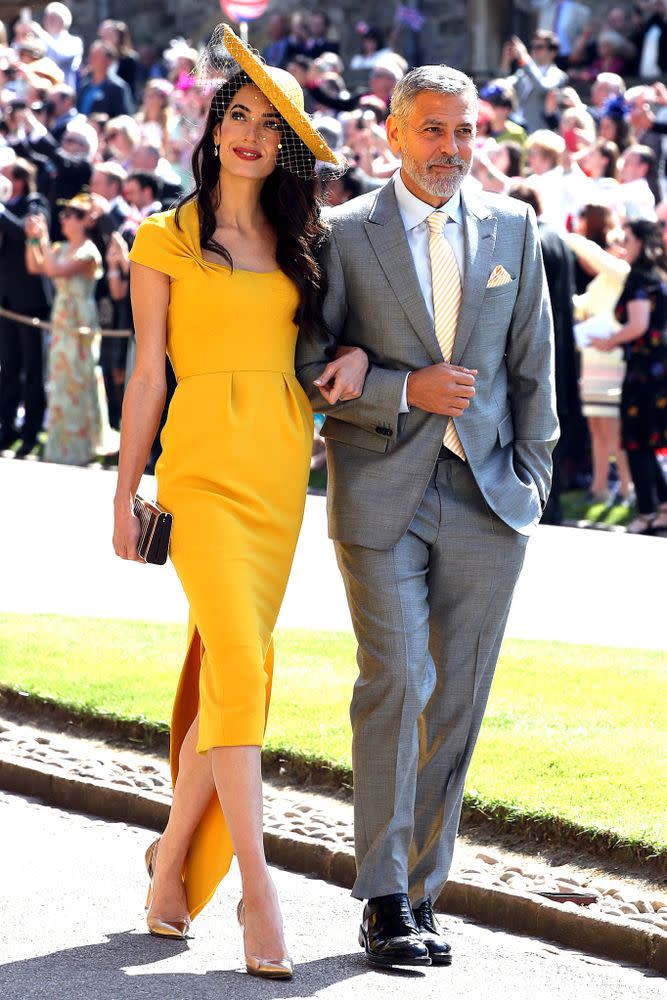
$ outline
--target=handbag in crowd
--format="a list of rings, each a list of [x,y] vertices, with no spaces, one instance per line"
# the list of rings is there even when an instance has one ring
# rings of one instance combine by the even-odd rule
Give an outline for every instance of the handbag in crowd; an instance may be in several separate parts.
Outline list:
[[[137,494],[134,499],[133,510],[140,522],[141,531],[137,547],[138,555],[147,563],[162,565],[166,562],[169,548],[170,537],[173,521],[173,515],[164,510],[155,502],[146,499]]]

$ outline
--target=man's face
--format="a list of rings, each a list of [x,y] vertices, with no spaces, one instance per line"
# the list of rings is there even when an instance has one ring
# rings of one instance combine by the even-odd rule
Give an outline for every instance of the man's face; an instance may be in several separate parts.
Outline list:
[[[555,54],[545,39],[538,38],[534,38],[531,43],[530,48],[530,54],[537,65],[542,66],[547,65],[553,62]]]
[[[326,25],[324,19],[321,15],[315,14],[311,19],[311,33],[314,38],[323,38],[326,34]]]
[[[125,182],[123,189],[123,196],[128,204],[133,207],[143,207],[141,198],[142,190],[137,181],[133,179]]]
[[[92,174],[89,186],[91,194],[99,195],[111,201],[112,196],[110,193],[110,184],[107,175],[103,172],[95,169]]]
[[[273,40],[280,40],[286,34],[286,26],[282,15],[278,14],[272,16],[269,20],[267,27],[268,33]]]
[[[625,9],[621,7],[615,7],[610,10],[607,17],[607,23],[610,28],[622,34],[624,34],[627,28],[627,19]]]
[[[387,133],[390,146],[394,154],[402,156],[402,175],[407,187],[418,198],[437,208],[449,200],[460,187],[471,167],[476,129],[477,108],[474,95],[468,92],[452,95],[423,90],[415,99],[405,122],[390,116],[387,121]]]
[[[591,97],[594,107],[602,109],[607,101],[617,94],[618,90],[609,83],[605,81],[596,81],[591,88]]]
[[[102,45],[98,43],[93,43],[90,47],[88,54],[88,62],[94,73],[107,73],[109,66],[109,60],[106,51]]]
[[[395,77],[390,73],[381,69],[373,73],[370,79],[369,88],[370,86],[370,92],[384,102],[388,104],[396,84]]]
[[[529,170],[536,175],[541,175],[547,172],[553,168],[553,164],[550,158],[544,154],[544,152],[535,146],[528,149],[527,158]]]
[[[647,165],[643,163],[639,155],[635,153],[629,152],[623,156],[621,163],[620,170],[621,181],[625,183],[642,179],[646,176],[648,169]]]

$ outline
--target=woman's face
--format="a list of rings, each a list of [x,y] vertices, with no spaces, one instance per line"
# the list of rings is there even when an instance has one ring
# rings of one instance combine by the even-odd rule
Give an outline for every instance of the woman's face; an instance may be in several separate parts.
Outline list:
[[[637,238],[629,227],[624,227],[625,240],[624,238],[625,255],[626,259],[630,265],[634,264],[641,254],[643,247],[642,241]]]
[[[78,242],[83,238],[85,226],[85,217],[75,210],[70,208],[65,207],[60,214],[60,219],[61,229],[65,240],[70,241]]]
[[[150,86],[146,88],[144,99],[145,109],[146,113],[157,116],[161,114],[166,106],[167,100],[166,96],[160,91]]]
[[[221,170],[234,175],[255,179],[267,178],[275,168],[283,134],[282,119],[274,107],[255,85],[247,84],[239,89],[231,101],[222,121],[217,124],[213,132],[213,141],[218,144]]]
[[[509,152],[506,147],[501,144],[495,148],[488,151],[489,158],[496,167],[503,173],[508,174],[510,167],[510,157]]]
[[[598,138],[616,142],[617,138],[617,126],[615,121],[611,118],[607,116],[603,116],[600,121],[598,131]]]
[[[593,147],[587,154],[585,160],[585,164],[590,176],[596,179],[603,177],[607,163],[606,158],[597,147]]]

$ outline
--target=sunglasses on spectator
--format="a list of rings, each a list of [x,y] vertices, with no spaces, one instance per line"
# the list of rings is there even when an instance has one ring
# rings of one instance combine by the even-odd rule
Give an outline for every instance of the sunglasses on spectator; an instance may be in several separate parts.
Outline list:
[[[545,50],[549,47],[547,44],[540,42],[530,44],[531,50]]]
[[[64,219],[70,217],[75,217],[82,221],[85,217],[85,214],[75,209],[69,208],[64,208],[59,214],[59,219]]]

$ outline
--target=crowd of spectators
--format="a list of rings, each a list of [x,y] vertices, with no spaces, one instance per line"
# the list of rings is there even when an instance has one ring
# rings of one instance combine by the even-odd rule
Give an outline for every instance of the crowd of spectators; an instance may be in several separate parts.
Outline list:
[[[626,294],[631,271],[637,287],[637,265],[627,250],[634,237],[649,249],[638,258],[652,280],[644,282],[652,303],[664,293],[664,251],[667,244],[667,89],[660,78],[667,70],[667,12],[663,0],[614,7],[596,23],[585,4],[566,2],[541,4],[533,36],[509,39],[498,54],[497,75],[481,79],[476,155],[464,189],[518,197],[532,203],[538,215],[556,325],[558,404],[563,433],[556,457],[556,485],[546,518],[558,523],[560,489],[588,484],[592,500],[634,503],[636,486],[642,501],[632,531],[667,526],[667,496],[647,456],[667,447],[665,330],[659,329],[660,344],[649,345],[664,309],[652,307],[644,329],[629,339]],[[162,53],[149,43],[134,47],[127,24],[103,20],[92,43],[83,45],[66,4],[48,3],[40,23],[24,15],[6,28],[0,22],[0,451],[13,445],[18,458],[33,453],[57,461],[85,464],[93,457],[102,421],[118,430],[125,382],[132,363],[132,338],[103,332],[131,330],[128,251],[143,218],[172,205],[190,186],[190,154],[206,113],[206,94],[192,82],[199,51],[186,39],[175,39]],[[323,198],[335,206],[386,182],[399,166],[387,143],[385,124],[393,89],[410,67],[390,35],[367,23],[357,24],[358,50],[345,65],[325,12],[266,17],[264,59],[293,73],[304,89],[307,109],[325,138],[351,165],[343,177],[322,175]],[[641,382],[643,433],[630,440],[627,407],[620,406],[631,358],[650,355],[653,368]],[[46,333],[16,317],[26,315],[51,325]],[[601,342],[622,330],[614,349]],[[627,455],[622,445],[643,453],[640,460]],[[45,453],[38,437],[45,426],[48,435]],[[97,392],[96,370],[102,372],[103,392]]]

